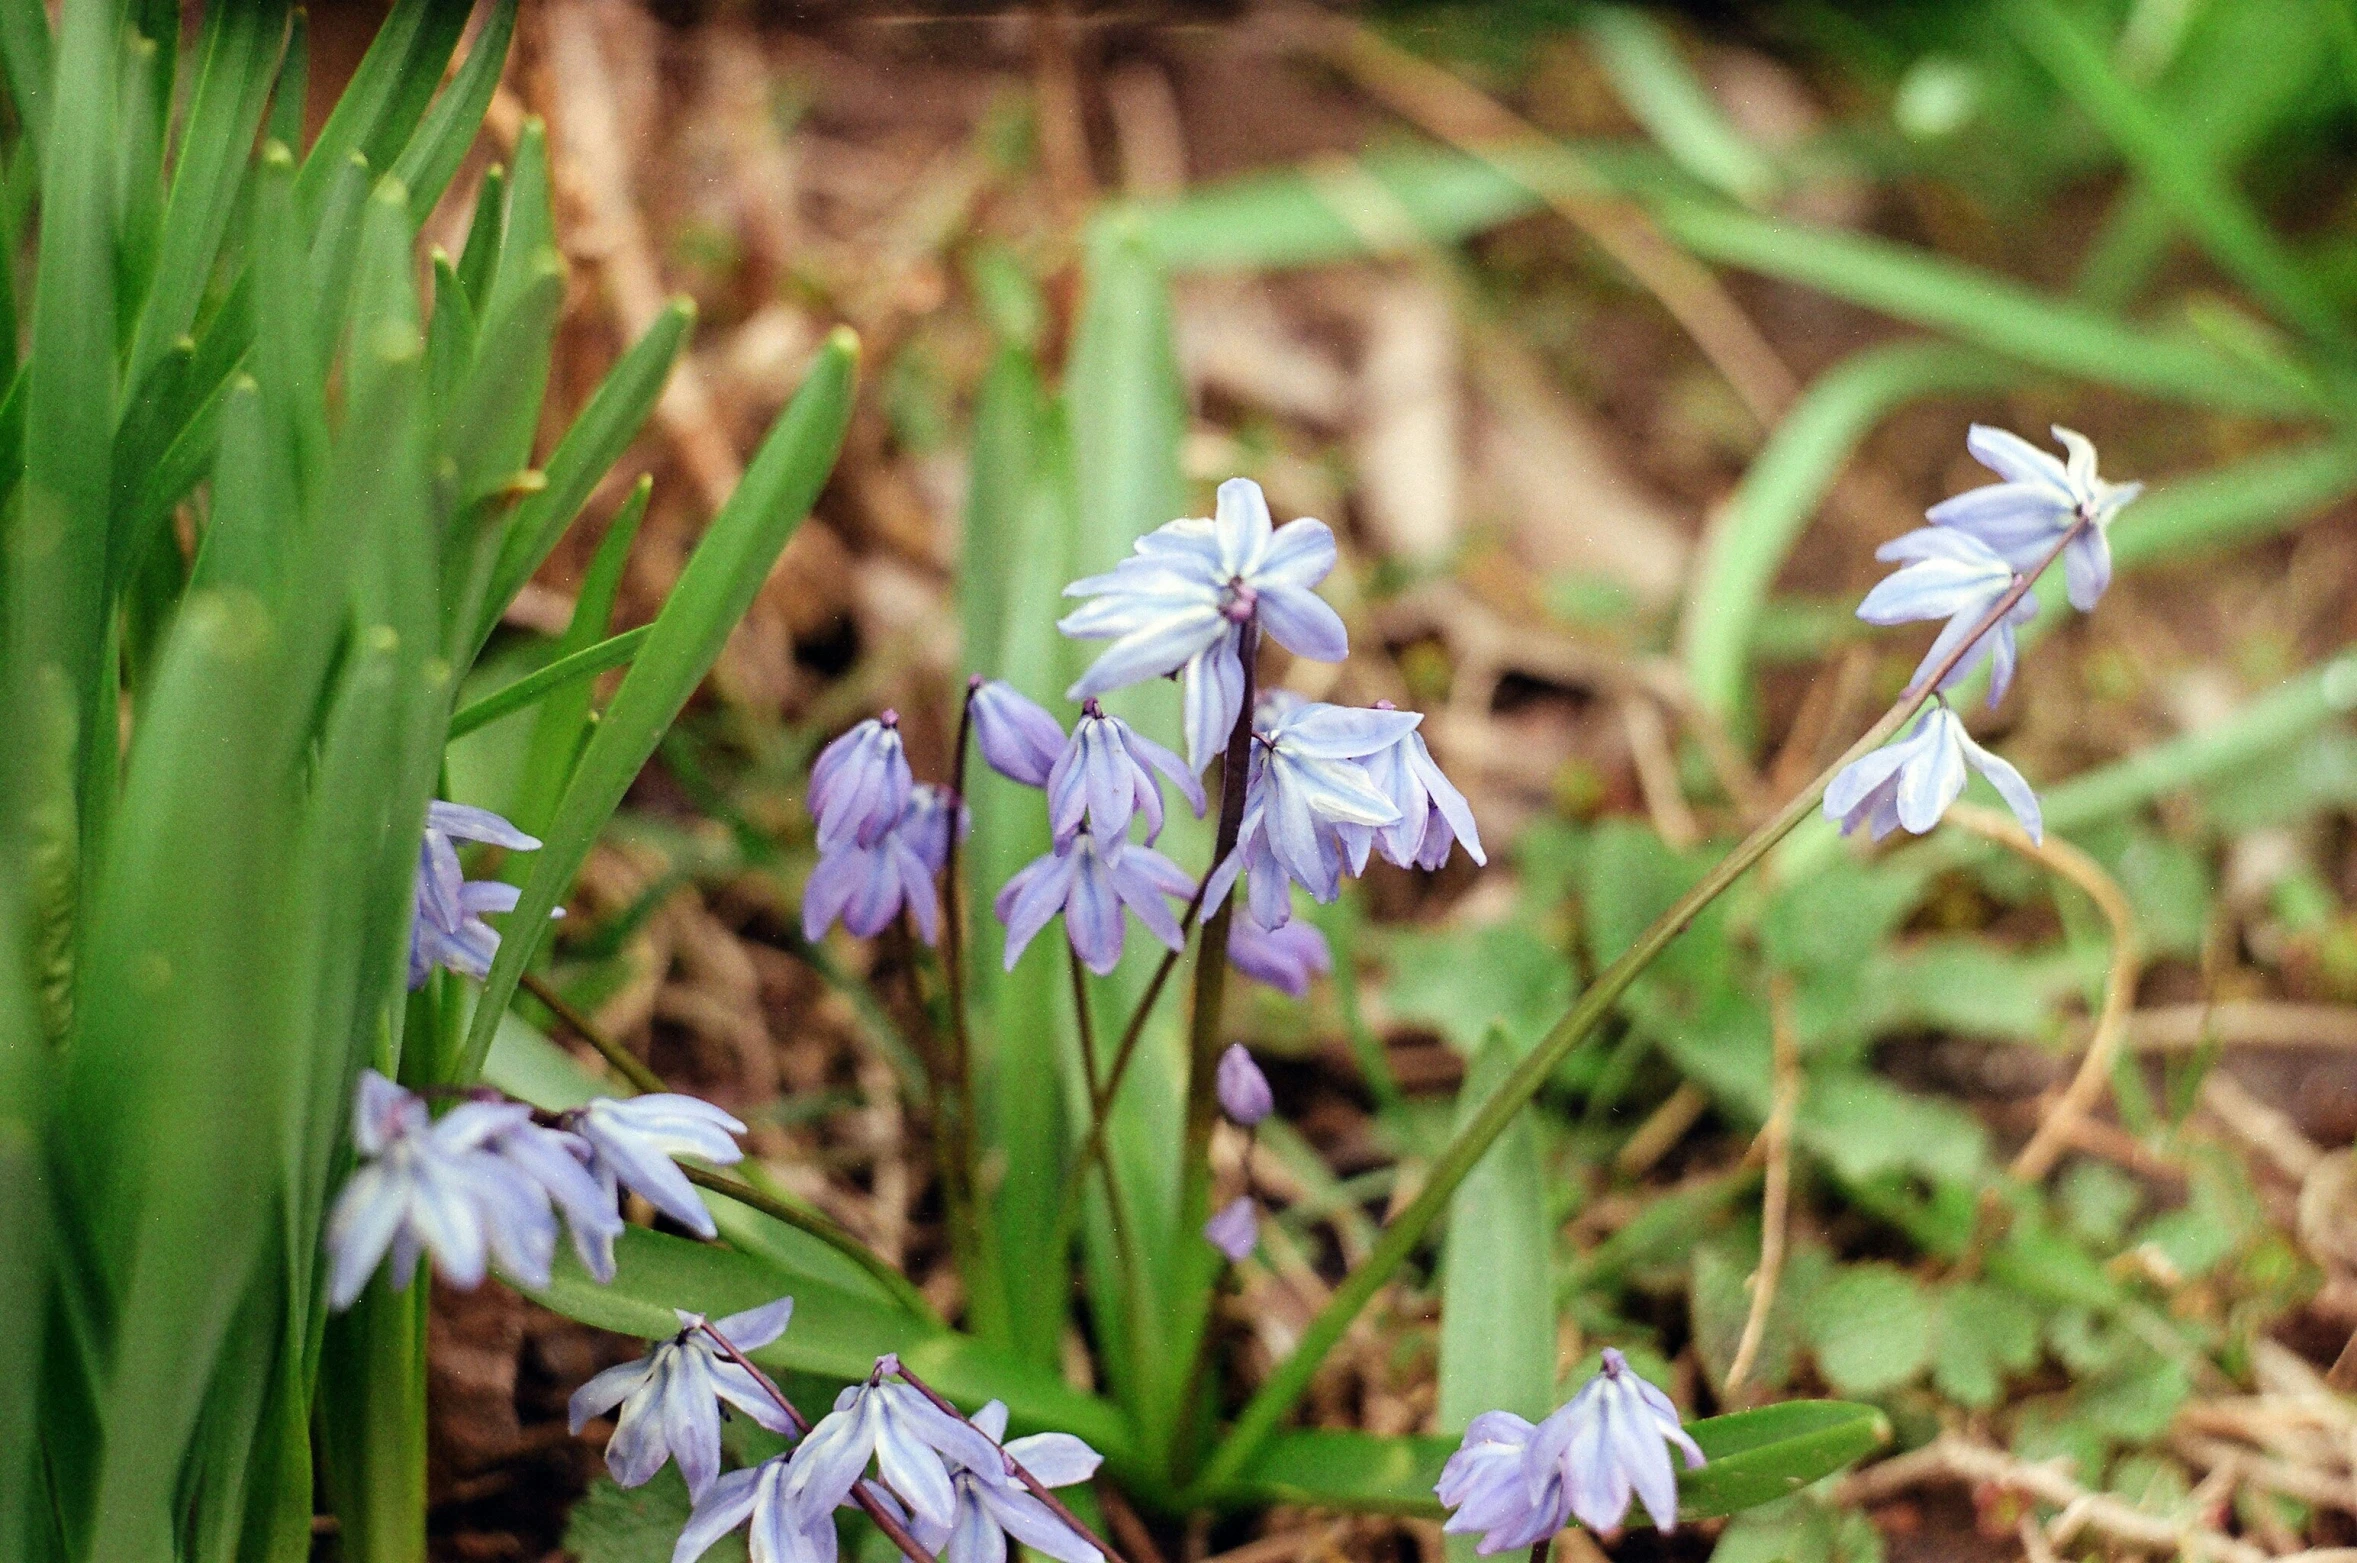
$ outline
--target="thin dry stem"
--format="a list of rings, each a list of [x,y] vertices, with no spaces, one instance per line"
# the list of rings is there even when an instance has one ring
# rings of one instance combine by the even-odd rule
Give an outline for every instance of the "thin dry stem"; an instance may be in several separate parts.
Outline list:
[[[1771,976],[1769,988],[1775,1095],[1761,1137],[1765,1162],[1760,1261],[1751,1283],[1751,1295],[1745,1324],[1726,1379],[1725,1392],[1731,1401],[1748,1377],[1761,1347],[1780,1281],[1786,1250],[1791,1164],[1791,1137],[1803,1087],[1804,1076],[1791,1017],[1792,993],[1789,979],[1781,972]]]

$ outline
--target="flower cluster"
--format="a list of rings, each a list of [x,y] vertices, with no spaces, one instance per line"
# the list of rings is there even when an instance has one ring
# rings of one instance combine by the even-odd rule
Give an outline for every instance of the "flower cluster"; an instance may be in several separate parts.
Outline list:
[[[815,819],[820,858],[807,883],[803,901],[804,936],[814,941],[838,918],[855,934],[871,938],[904,912],[928,945],[937,939],[939,909],[933,881],[945,866],[954,842],[963,839],[971,824],[966,808],[948,789],[912,782],[894,711],[859,723],[827,746],[814,766],[807,802]]]
[[[462,841],[494,845],[513,850],[537,850],[542,843],[489,810],[437,800],[429,802],[427,821],[420,844],[408,964],[408,988],[421,989],[437,965],[479,980],[486,977],[499,948],[499,935],[482,918],[514,909],[520,893],[516,886],[497,881],[466,881],[463,876],[455,844]]]
[[[348,1308],[389,1251],[392,1286],[404,1289],[427,1253],[447,1281],[471,1289],[492,1265],[526,1286],[548,1285],[560,1213],[584,1268],[602,1283],[615,1275],[613,1246],[623,1227],[617,1201],[623,1187],[642,1194],[665,1214],[706,1238],[716,1235],[713,1220],[672,1158],[689,1154],[721,1165],[741,1160],[742,1122],[699,1099],[663,1093],[593,1103],[543,1124],[529,1107],[481,1093],[435,1119],[424,1099],[371,1070],[363,1070],[356,1093],[353,1138],[360,1162],[338,1195],[327,1226],[330,1305]]]
[[[1600,1370],[1571,1400],[1536,1426],[1514,1413],[1492,1410],[1472,1419],[1460,1447],[1448,1460],[1434,1491],[1452,1513],[1442,1528],[1451,1534],[1483,1533],[1476,1549],[1482,1555],[1532,1547],[1564,1528],[1574,1518],[1598,1533],[1620,1528],[1634,1496],[1661,1532],[1675,1531],[1677,1513],[1676,1477],[1668,1447],[1677,1445],[1689,1470],[1705,1464],[1701,1449],[1683,1429],[1675,1406],[1663,1392],[1637,1375],[1617,1349],[1605,1348]]]
[[[2067,453],[2060,460],[2008,431],[1974,424],[1966,438],[1970,454],[2005,480],[1944,500],[1926,512],[1930,524],[1883,545],[1876,557],[1903,565],[1868,594],[1856,612],[1871,624],[1946,621],[1913,676],[1916,687],[1937,674],[1937,694],[1989,664],[1989,704],[1995,706],[2011,684],[2017,657],[2016,630],[2038,612],[2024,575],[2040,569],[2060,548],[2069,602],[2082,612],[2093,610],[2112,575],[2107,526],[2143,485],[2106,483],[2097,473],[2095,448],[2080,434],[2057,426],[2052,431]],[[2034,792],[2013,766],[1976,744],[1942,698],[1897,741],[1850,764],[1828,785],[1823,809],[1848,834],[1863,825],[1877,842],[1899,827],[1918,834],[1930,831],[1963,790],[1968,768],[1985,776],[2034,840],[2042,836],[2042,814]]]

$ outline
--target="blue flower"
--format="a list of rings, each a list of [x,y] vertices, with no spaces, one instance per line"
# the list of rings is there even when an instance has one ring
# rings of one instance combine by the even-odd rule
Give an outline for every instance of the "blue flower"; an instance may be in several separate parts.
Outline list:
[[[1436,870],[1446,863],[1452,845],[1461,842],[1476,864],[1487,864],[1469,804],[1434,762],[1420,730],[1413,730],[1361,759],[1370,784],[1399,810],[1398,822],[1378,830],[1375,843],[1383,856],[1398,866]],[[1373,708],[1382,712],[1396,709],[1386,700]]]
[[[1016,1479],[1000,1458],[981,1471],[958,1464],[950,1476],[955,1496],[954,1518],[946,1527],[918,1518],[911,1528],[915,1538],[944,1563],[1009,1563],[1008,1537],[1063,1563],[1100,1563],[1102,1554]],[[1004,1441],[1008,1412],[1004,1403],[993,1399],[971,1419],[975,1428],[1045,1487],[1056,1488],[1088,1481],[1102,1458],[1083,1441],[1071,1435],[1051,1432]]]
[[[372,1070],[363,1070],[355,1095],[354,1144],[362,1160],[338,1195],[324,1233],[330,1258],[329,1303],[338,1312],[351,1305],[389,1249],[393,1260],[391,1281],[396,1290],[407,1287],[421,1254],[430,1253],[444,1278],[465,1289],[480,1284],[491,1262],[530,1286],[547,1285],[557,1226],[546,1191],[490,1146],[501,1135],[531,1121],[528,1107],[470,1100],[435,1121],[421,1099]]]
[[[812,1428],[795,1452],[782,1489],[785,1500],[810,1514],[827,1514],[847,1498],[873,1458],[883,1484],[895,1493],[919,1522],[935,1527],[949,1527],[958,1507],[950,1472],[960,1466],[975,1472],[1004,1471],[1003,1459],[997,1445],[968,1423],[939,1409],[911,1385],[891,1381],[899,1368],[895,1356],[880,1357],[868,1381],[842,1390],[834,1410]]]
[[[741,1162],[744,1153],[733,1138],[746,1132],[746,1125],[718,1107],[694,1097],[675,1093],[651,1093],[627,1098],[597,1098],[566,1116],[566,1121],[592,1151],[590,1167],[610,1207],[620,1186],[644,1195],[661,1212],[706,1240],[717,1236],[713,1218],[674,1159],[689,1156],[717,1166]]]
[[[1335,899],[1343,872],[1362,872],[1377,828],[1400,822],[1401,809],[1376,786],[1361,760],[1400,743],[1421,722],[1421,714],[1392,710],[1342,707],[1285,697],[1265,702],[1255,718],[1254,758],[1236,850],[1215,869],[1204,898],[1207,909],[1221,904],[1239,872],[1249,875],[1250,914],[1266,929],[1282,928],[1291,918],[1289,882],[1301,884],[1321,904]]]
[[[1238,1197],[1225,1205],[1206,1222],[1202,1232],[1207,1241],[1233,1263],[1241,1263],[1251,1255],[1257,1244],[1258,1211],[1254,1201],[1249,1195]]]
[[[1241,1043],[1228,1046],[1220,1055],[1215,1072],[1216,1095],[1222,1110],[1231,1121],[1242,1127],[1254,1127],[1273,1111],[1273,1096],[1267,1079],[1247,1049]],[[1233,949],[1231,930],[1231,958]]]
[[[1669,1397],[1634,1373],[1618,1349],[1605,1348],[1601,1369],[1569,1402],[1536,1426],[1509,1412],[1488,1412],[1474,1418],[1434,1489],[1444,1505],[1454,1511],[1442,1528],[1449,1533],[1487,1532],[1475,1550],[1483,1555],[1534,1546],[1575,1517],[1592,1530],[1611,1533],[1623,1524],[1633,1495],[1664,1534],[1676,1530],[1676,1477],[1668,1449],[1677,1445],[1689,1470],[1704,1464],[1702,1452],[1682,1427]]]
[[[1926,512],[1931,522],[1971,533],[2018,571],[2036,568],[2070,527],[2083,518],[2091,523],[2066,551],[2064,561],[2068,599],[2080,611],[2091,610],[2107,587],[2112,570],[2106,530],[2118,511],[2142,493],[2142,483],[2109,484],[2097,475],[2097,453],[2086,437],[2057,425],[2051,431],[2067,451],[2067,463],[2005,430],[1974,424],[1968,432],[1967,447],[1974,458],[2006,480],[1945,499]]]
[[[1142,813],[1146,821],[1145,842],[1151,846],[1162,830],[1164,811],[1156,771],[1173,781],[1198,817],[1205,811],[1206,797],[1198,779],[1173,752],[1139,734],[1123,719],[1105,714],[1095,697],[1088,698],[1066,748],[1053,764],[1046,786],[1050,822],[1058,845],[1067,843],[1081,830],[1084,819],[1090,831],[1101,840],[1125,839],[1132,816]]]
[[[485,914],[511,911],[521,894],[516,886],[494,881],[464,881],[455,844],[460,841],[487,843],[514,850],[536,850],[542,843],[489,810],[437,800],[429,802],[420,852],[408,963],[408,988],[421,989],[437,964],[479,980],[486,977],[499,947],[499,934],[482,920]]]
[[[791,1432],[791,1419],[749,1371],[722,1354],[704,1330],[702,1316],[675,1309],[681,1328],[676,1337],[654,1344],[646,1355],[597,1374],[572,1395],[568,1405],[569,1427],[577,1437],[590,1419],[621,1407],[604,1457],[615,1482],[631,1488],[649,1481],[669,1458],[676,1458],[691,1496],[700,1502],[712,1490],[720,1465],[720,1402],[726,1401],[772,1432]],[[789,1296],[764,1307],[717,1320],[713,1327],[742,1353],[758,1349],[784,1333],[794,1304]]]
[[[1871,590],[1856,610],[1858,618],[1882,626],[1947,619],[1910,681],[1918,686],[1981,622],[2019,579],[2014,568],[1971,533],[1955,528],[1926,527],[1913,530],[1877,549],[1877,558],[1906,564]],[[1981,637],[1939,683],[1942,690],[1955,686],[1993,656],[1988,702],[1995,707],[2011,683],[2016,663],[2016,626],[2036,618],[2037,599],[2025,592],[1990,633]]]
[[[1184,936],[1164,897],[1184,899],[1193,893],[1194,881],[1174,863],[1150,847],[1117,839],[1107,843],[1085,830],[1054,851],[1034,860],[1010,878],[994,900],[994,911],[1005,927],[1004,965],[1011,971],[1030,941],[1061,911],[1069,944],[1091,971],[1104,976],[1117,966],[1125,941],[1124,906],[1137,915],[1152,935],[1174,952],[1184,947]]]
[[[721,1476],[695,1506],[676,1543],[671,1563],[693,1563],[724,1535],[749,1521],[748,1544],[750,1563],[836,1563],[839,1544],[831,1509],[809,1507],[788,1497],[787,1486],[793,1463],[791,1452]]]
[[[1252,916],[1249,906],[1239,907],[1229,927],[1227,953],[1231,965],[1242,975],[1299,999],[1307,994],[1312,976],[1329,974],[1334,964],[1325,934],[1309,922],[1296,918],[1275,929],[1266,928]]]
[[[1199,773],[1224,746],[1241,708],[1244,674],[1239,649],[1243,625],[1257,624],[1294,653],[1315,660],[1337,662],[1347,655],[1347,634],[1338,616],[1312,589],[1332,570],[1337,556],[1333,534],[1321,521],[1302,519],[1276,530],[1258,484],[1238,477],[1220,485],[1215,518],[1174,520],[1137,541],[1134,554],[1110,572],[1073,582],[1064,594],[1094,599],[1059,622],[1062,632],[1077,639],[1110,639],[1113,643],[1067,694],[1074,701],[1166,674],[1183,671],[1189,768]]]
[[[802,909],[804,937],[815,943],[838,917],[849,932],[864,938],[880,933],[905,908],[920,938],[930,945],[937,939],[939,907],[933,881],[945,863],[953,833],[961,839],[971,825],[967,810],[946,789],[919,783],[904,795],[902,813],[892,828],[867,845],[848,838],[832,849],[824,849],[804,886]]]
[[[1051,769],[1065,750],[1066,738],[1062,727],[1046,710],[1003,681],[977,678],[972,681],[969,699],[973,738],[987,765],[1010,779],[1032,787],[1045,787]]]
[[[563,1214],[582,1264],[600,1284],[612,1281],[615,1271],[613,1247],[625,1224],[618,1213],[612,1180],[600,1178],[593,1169],[595,1154],[588,1140],[561,1128],[548,1128],[526,1118],[499,1129],[485,1142],[492,1151],[530,1179]]]
[[[872,848],[899,821],[907,805],[912,783],[895,712],[890,710],[860,723],[827,745],[813,765],[806,804],[817,823],[816,840],[822,854],[849,845]]]
[[[1826,789],[1823,805],[1827,817],[1838,822],[1845,836],[1863,823],[1877,842],[1901,826],[1918,835],[1930,831],[1962,792],[1968,766],[1986,776],[2033,840],[2042,840],[2042,815],[2035,793],[2012,765],[1973,742],[1952,710],[1940,703],[1924,714],[1906,736],[1849,764]]]

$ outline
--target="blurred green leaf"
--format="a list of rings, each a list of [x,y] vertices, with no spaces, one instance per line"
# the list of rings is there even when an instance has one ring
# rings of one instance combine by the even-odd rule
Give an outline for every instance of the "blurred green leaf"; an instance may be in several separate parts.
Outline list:
[[[692,1502],[675,1464],[667,1464],[652,1480],[629,1490],[601,1475],[567,1512],[563,1543],[565,1552],[579,1563],[670,1563],[681,1531],[692,1511]],[[731,1531],[701,1556],[704,1563],[744,1563],[748,1551],[744,1533]]]
[[[1629,6],[1599,5],[1588,11],[1584,35],[1625,106],[1679,167],[1698,180],[1748,204],[1760,204],[1775,194],[1782,180],[1772,160],[1729,121],[1712,92],[1691,70],[1669,29],[1649,13]]]
[[[1843,1266],[1818,1290],[1807,1313],[1806,1329],[1820,1369],[1829,1385],[1844,1394],[1871,1395],[1894,1389],[1914,1378],[1930,1360],[1935,1322],[1932,1303],[1916,1279],[1891,1265],[1874,1263]]]
[[[1979,1121],[1961,1105],[1907,1091],[1873,1074],[1846,1069],[1812,1071],[1802,1098],[1795,1130],[1802,1143],[1848,1181],[1861,1181],[1892,1170],[1907,1170],[1945,1181],[1971,1181],[1987,1163],[1987,1136]]]
[[[1576,990],[1575,974],[1564,956],[1518,924],[1505,923],[1458,931],[1446,930],[1405,934],[1389,942],[1392,976],[1384,991],[1388,1009],[1398,1020],[1427,1023],[1468,1054],[1479,1049],[1494,1026],[1519,1054],[1527,1051],[1569,1004]]]
[[[2002,1374],[2027,1370],[2038,1358],[2038,1318],[2027,1303],[2003,1287],[1967,1282],[1942,1288],[1937,1295],[1936,1339],[1932,1352],[1933,1381],[1941,1393],[1969,1408],[1984,1410],[1994,1406],[2002,1395]]]
[[[1710,1555],[1710,1563],[1883,1563],[1885,1548],[1880,1531],[1868,1516],[1855,1510],[1838,1509],[1807,1494],[1796,1494],[1787,1499],[1739,1514],[1722,1532]]]

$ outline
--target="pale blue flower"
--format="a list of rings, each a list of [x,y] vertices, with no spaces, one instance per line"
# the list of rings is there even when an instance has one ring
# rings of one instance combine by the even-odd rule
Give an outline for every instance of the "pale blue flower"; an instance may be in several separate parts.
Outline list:
[[[421,839],[408,963],[408,986],[413,991],[422,988],[435,965],[481,980],[487,975],[499,947],[499,935],[482,917],[512,910],[521,894],[516,886],[494,881],[464,881],[456,849],[457,841],[478,842],[516,850],[536,850],[542,843],[490,810],[437,800],[429,802],[426,826]]]
[[[915,1539],[945,1563],[1009,1563],[1009,1537],[1063,1563],[1100,1563],[1102,1554],[1014,1477],[1001,1457],[981,1471],[959,1464],[950,1475],[955,1498],[954,1518],[946,1527],[916,1516],[911,1526]],[[1007,1407],[995,1399],[984,1405],[972,1419],[974,1427],[1046,1488],[1065,1487],[1089,1480],[1102,1458],[1082,1440],[1065,1433],[1043,1433],[1006,1441]]]
[[[892,1380],[898,1371],[897,1357],[880,1357],[868,1381],[843,1389],[832,1412],[814,1425],[795,1452],[782,1488],[785,1500],[809,1514],[827,1514],[848,1497],[873,1458],[883,1484],[904,1503],[915,1520],[936,1528],[953,1524],[957,1505],[950,1472],[960,1466],[977,1473],[1004,1469],[999,1447],[964,1420],[942,1411],[914,1387]]]
[[[1242,1127],[1254,1127],[1273,1111],[1273,1096],[1268,1081],[1248,1050],[1239,1043],[1230,1045],[1220,1054],[1215,1073],[1216,1096],[1222,1110],[1231,1121]],[[1233,955],[1233,932],[1231,928],[1231,959]]]
[[[1005,927],[1004,965],[1011,971],[1032,939],[1060,912],[1064,917],[1067,940],[1089,970],[1104,976],[1117,966],[1125,941],[1124,907],[1134,913],[1156,939],[1174,951],[1184,948],[1184,935],[1165,898],[1185,899],[1193,893],[1195,881],[1167,857],[1144,845],[1117,839],[1107,844],[1085,829],[1062,847],[1031,862],[1012,876],[993,901],[994,912]]]
[[[545,1127],[526,1118],[500,1130],[486,1142],[491,1150],[527,1176],[563,1215],[583,1267],[600,1283],[610,1282],[615,1275],[614,1244],[625,1225],[617,1209],[613,1182],[592,1170],[596,1154],[588,1141],[566,1129]]]
[[[2015,569],[1973,534],[1956,528],[1924,527],[1905,534],[1877,549],[1877,558],[1906,564],[1871,590],[1856,611],[1859,619],[1882,626],[1947,619],[1910,681],[1918,686],[1987,616],[2018,580]],[[1981,663],[1993,658],[1987,703],[1995,707],[2011,684],[2017,660],[2016,627],[2037,617],[2037,599],[2025,591],[1991,632],[1974,642],[1938,685],[1943,691],[1965,680]]]
[[[832,1511],[795,1502],[786,1491],[794,1460],[789,1452],[719,1477],[693,1510],[676,1543],[671,1563],[693,1563],[729,1532],[747,1523],[749,1563],[837,1563],[838,1540]]]
[[[1050,713],[1003,681],[977,678],[972,681],[969,703],[973,738],[986,763],[1005,777],[1028,786],[1043,787],[1066,744],[1065,731]]]
[[[529,1286],[546,1286],[556,1239],[556,1222],[547,1193],[522,1170],[491,1148],[493,1140],[531,1122],[530,1109],[513,1104],[469,1100],[435,1121],[422,1100],[371,1069],[362,1071],[355,1097],[353,1140],[361,1160],[338,1195],[324,1232],[331,1263],[327,1299],[334,1310],[349,1308],[389,1249],[392,1255],[391,1283],[397,1291],[408,1286],[422,1254],[430,1253],[443,1277],[463,1289],[480,1284],[491,1262]]]
[[[1400,807],[1376,787],[1361,760],[1398,744],[1423,720],[1419,713],[1328,705],[1296,699],[1267,702],[1255,718],[1254,758],[1236,850],[1214,870],[1204,901],[1208,909],[1221,904],[1239,872],[1249,875],[1249,910],[1265,929],[1282,928],[1291,918],[1289,883],[1298,883],[1322,904],[1334,900],[1343,874],[1362,872],[1377,829],[1400,822]]]
[[[1084,824],[1101,840],[1125,839],[1132,817],[1142,814],[1146,822],[1145,842],[1151,846],[1161,832],[1165,815],[1156,772],[1173,781],[1198,818],[1205,812],[1206,798],[1200,782],[1175,753],[1137,733],[1124,719],[1106,714],[1096,699],[1090,696],[1064,750],[1055,761],[1046,784],[1049,819],[1057,844],[1068,843]]]
[[[1666,1394],[1637,1374],[1617,1349],[1604,1348],[1600,1371],[1566,1404],[1537,1427],[1523,1455],[1523,1474],[1528,1490],[1541,1493],[1551,1481],[1560,1480],[1571,1513],[1592,1530],[1606,1533],[1621,1526],[1634,1494],[1661,1533],[1675,1531],[1677,1514],[1676,1477],[1668,1447],[1678,1446],[1689,1470],[1704,1465],[1702,1450],[1682,1428],[1677,1410]]]
[[[1077,639],[1110,639],[1113,643],[1067,694],[1075,700],[1175,672],[1183,672],[1189,767],[1198,773],[1224,746],[1241,708],[1244,678],[1239,649],[1242,627],[1256,623],[1287,648],[1312,660],[1338,662],[1347,655],[1347,634],[1337,614],[1312,590],[1332,569],[1337,557],[1333,533],[1321,522],[1305,518],[1275,529],[1259,485],[1238,477],[1220,485],[1215,518],[1174,520],[1137,541],[1134,554],[1108,573],[1073,582],[1065,595],[1093,599],[1060,621],[1059,629]]]
[[[2098,476],[2096,451],[2086,437],[2057,425],[2051,431],[2068,453],[2062,461],[2008,431],[1976,424],[1968,432],[1967,447],[1974,458],[2006,480],[1943,500],[1926,513],[1932,523],[1970,532],[2019,572],[2036,568],[2070,527],[2083,518],[2091,523],[2067,548],[2064,561],[2068,599],[2080,611],[2092,610],[2109,583],[2112,568],[2106,530],[2119,511],[2142,492],[2142,483],[2109,484]]]
[[[1321,929],[1298,917],[1273,930],[1265,927],[1252,915],[1249,905],[1239,907],[1229,926],[1227,953],[1231,965],[1242,975],[1299,999],[1307,994],[1312,977],[1330,973],[1333,968],[1332,952]]]
[[[1968,766],[1987,778],[2033,840],[2042,840],[2042,816],[2036,794],[2013,766],[1973,742],[1961,721],[1943,702],[1926,711],[1906,736],[1849,764],[1829,784],[1822,803],[1827,817],[1839,822],[1845,836],[1863,823],[1876,842],[1902,826],[1914,834],[1928,833],[1962,792]]]
[[[815,943],[838,917],[852,934],[869,938],[883,931],[905,908],[920,938],[930,946],[938,936],[939,905],[933,880],[945,864],[953,832],[961,839],[970,827],[969,811],[944,788],[919,783],[905,793],[901,815],[892,828],[867,845],[848,838],[822,853],[804,886],[802,910],[804,937]]]
[[[1476,864],[1487,864],[1469,803],[1433,761],[1421,730],[1410,730],[1390,744],[1363,757],[1360,762],[1372,786],[1390,800],[1399,812],[1398,821],[1377,831],[1374,841],[1382,856],[1399,866],[1435,871],[1446,862],[1452,846],[1460,842]],[[1396,709],[1386,700],[1373,708],[1382,712]]]
[[[644,1357],[601,1371],[572,1395],[568,1407],[569,1428],[577,1436],[592,1418],[621,1407],[604,1457],[615,1482],[624,1487],[641,1486],[658,1472],[667,1459],[676,1459],[692,1498],[703,1501],[719,1476],[721,1402],[728,1402],[774,1433],[792,1432],[792,1420],[752,1373],[723,1354],[703,1329],[703,1316],[675,1309],[680,1326],[678,1335],[653,1345]],[[748,1353],[777,1339],[790,1321],[794,1300],[788,1296],[769,1305],[714,1321],[713,1327],[739,1351]]]
[[[566,1121],[592,1151],[591,1168],[610,1206],[619,1185],[645,1196],[658,1210],[702,1238],[716,1237],[714,1220],[674,1158],[691,1157],[713,1165],[732,1165],[744,1156],[734,1137],[746,1133],[746,1125],[715,1105],[682,1093],[651,1093],[625,1098],[599,1097],[566,1116]]]
[[[1527,1475],[1525,1457],[1537,1427],[1512,1411],[1491,1411],[1474,1416],[1458,1449],[1448,1458],[1434,1492],[1451,1513],[1442,1528],[1449,1534],[1482,1534],[1475,1551],[1483,1556],[1529,1548],[1553,1536],[1569,1522],[1570,1510],[1560,1471],[1549,1468],[1535,1484]]]
[[[1254,1200],[1248,1195],[1238,1197],[1225,1205],[1206,1222],[1202,1232],[1207,1241],[1233,1263],[1241,1263],[1251,1255],[1257,1244],[1258,1212]]]
[[[826,746],[813,766],[806,804],[817,824],[816,839],[822,854],[850,845],[873,847],[899,821],[908,803],[912,782],[895,711],[887,710],[876,717],[861,722]]]

